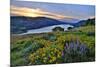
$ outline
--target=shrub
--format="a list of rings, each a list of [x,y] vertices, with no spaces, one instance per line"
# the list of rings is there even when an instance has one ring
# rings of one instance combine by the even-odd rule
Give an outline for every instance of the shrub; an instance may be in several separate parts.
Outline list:
[[[30,54],[29,59],[30,60],[30,64],[50,64],[58,62],[57,61],[61,56],[61,50],[57,48],[57,45],[52,45],[50,46],[45,48],[41,48],[34,53]]]
[[[53,41],[54,41],[58,38],[53,34],[49,34],[51,33],[43,35],[43,39]]]
[[[53,31],[64,31],[64,28],[60,27],[56,27],[51,30]]]
[[[23,65],[28,64],[28,55],[32,53],[33,52],[34,52],[38,49],[43,47],[43,45],[39,43],[34,41],[32,43],[32,40],[23,40],[25,41],[21,40],[23,41],[19,41],[15,44],[13,45],[17,45],[15,47],[13,46],[14,47],[10,50],[12,51],[11,55],[11,59],[12,65]]]
[[[68,27],[68,31],[69,30],[73,29],[73,27]]]
[[[90,36],[95,36],[95,32],[88,32],[87,35]]]
[[[80,41],[75,42],[71,41],[73,42],[67,43],[65,44],[64,51],[62,53],[62,57],[63,59],[64,57],[63,62],[81,62],[90,61],[94,61],[94,58],[96,57],[92,56],[91,57],[91,52],[89,51],[91,51],[86,45],[79,42]]]

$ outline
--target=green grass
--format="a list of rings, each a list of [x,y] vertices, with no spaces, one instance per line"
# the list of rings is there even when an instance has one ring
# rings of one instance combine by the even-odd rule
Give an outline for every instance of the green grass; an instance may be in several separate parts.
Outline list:
[[[73,41],[74,42],[78,41],[77,40],[81,43],[86,45],[90,50],[88,58],[91,57],[92,57],[93,61],[95,60],[95,26],[86,26],[82,27],[76,28],[66,32],[53,32],[49,33],[35,34],[28,35],[18,36],[12,35],[11,38],[11,65],[16,65],[14,66],[23,65],[30,65],[45,64],[51,64],[60,63],[64,63],[64,60],[62,56],[62,53],[64,49],[66,42],[69,43]],[[83,59],[85,63],[85,61],[83,58],[82,61]],[[85,60],[87,58],[86,56]],[[69,58],[71,57],[66,57]],[[87,60],[90,61],[92,60]],[[77,60],[76,61],[77,63]]]
[[[73,31],[80,32],[88,33],[89,32],[95,32],[95,26],[94,25],[90,25],[88,26],[79,27],[74,29],[73,30]]]

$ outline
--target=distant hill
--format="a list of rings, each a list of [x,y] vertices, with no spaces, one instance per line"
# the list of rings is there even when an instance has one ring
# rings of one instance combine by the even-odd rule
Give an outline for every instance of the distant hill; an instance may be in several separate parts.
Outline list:
[[[95,18],[91,18],[93,19],[82,20],[78,22],[76,24],[72,24],[76,27],[83,26],[91,25],[95,25]]]
[[[63,24],[67,24],[67,23],[53,19],[44,17],[33,17],[35,18],[31,17],[17,16],[11,16],[11,33],[21,33],[26,31],[30,29],[35,29],[49,26]]]
[[[71,18],[63,18],[65,19],[60,19],[60,21],[73,23],[76,23],[80,21],[79,19]]]
[[[72,24],[72,22],[65,22],[54,19],[49,18],[45,17],[31,17],[17,16],[11,16],[10,20],[11,18],[11,33],[22,33],[27,31],[28,30],[32,29],[36,29],[49,26],[56,25],[65,24],[74,25],[72,26],[77,27],[91,24],[95,24],[95,18],[86,20],[82,20],[76,23],[76,20],[74,24],[74,20]]]

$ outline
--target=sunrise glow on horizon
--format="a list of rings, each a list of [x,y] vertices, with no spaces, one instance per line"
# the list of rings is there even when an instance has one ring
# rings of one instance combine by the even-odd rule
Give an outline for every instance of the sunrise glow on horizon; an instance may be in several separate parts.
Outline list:
[[[11,13],[12,15],[21,16],[34,17],[44,17],[42,16],[46,17],[58,19],[62,19],[66,18],[71,19],[72,17],[61,15],[48,12],[41,10],[43,9],[37,9],[39,8],[35,9],[30,8],[22,7],[11,6]]]
[[[73,19],[71,18],[78,19],[85,19],[93,17],[95,17],[95,6],[85,5],[78,5],[70,4],[72,5],[68,4],[60,4],[48,3],[34,2],[19,1],[12,1],[11,4],[11,9],[10,7],[11,13],[10,13],[12,17],[13,15],[16,16],[20,16],[35,17],[47,17],[57,19],[67,19],[65,18],[69,19]]]

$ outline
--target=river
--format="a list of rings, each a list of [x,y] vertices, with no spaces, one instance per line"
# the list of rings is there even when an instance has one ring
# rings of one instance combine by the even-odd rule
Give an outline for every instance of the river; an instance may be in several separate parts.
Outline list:
[[[41,33],[52,32],[52,29],[56,27],[59,27],[64,28],[64,31],[68,30],[68,27],[74,27],[72,25],[64,24],[59,24],[61,25],[56,25],[45,27],[37,29],[33,29],[29,30],[25,33],[18,34],[21,35],[30,34],[37,33]]]

